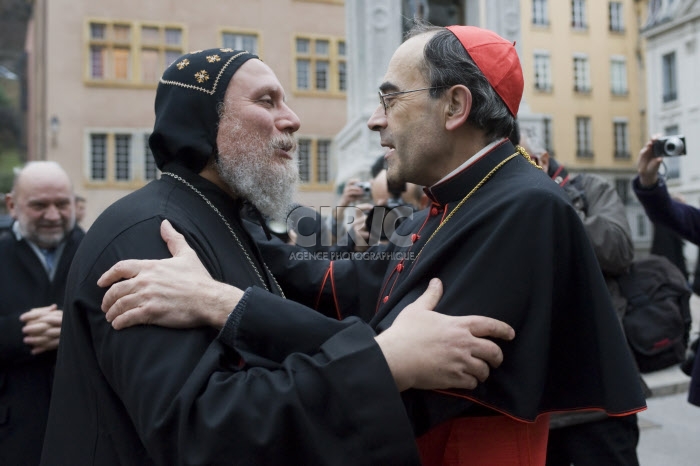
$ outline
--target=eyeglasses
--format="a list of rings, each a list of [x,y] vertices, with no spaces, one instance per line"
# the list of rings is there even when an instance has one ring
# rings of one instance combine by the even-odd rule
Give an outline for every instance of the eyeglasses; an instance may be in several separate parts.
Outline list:
[[[440,89],[446,86],[440,86],[436,87],[430,87],[411,90],[401,91],[384,94],[380,91],[378,92],[379,98],[381,103],[384,108],[386,116],[388,109],[388,104],[385,98],[394,96],[402,94],[410,93],[427,90]]]

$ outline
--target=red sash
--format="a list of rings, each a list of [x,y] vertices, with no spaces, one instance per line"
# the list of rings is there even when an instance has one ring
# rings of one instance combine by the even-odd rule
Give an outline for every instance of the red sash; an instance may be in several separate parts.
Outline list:
[[[458,418],[439,425],[417,439],[418,446],[423,466],[540,466],[545,465],[549,424],[549,415],[542,415],[533,423],[516,421],[506,416],[499,415],[487,417]]]

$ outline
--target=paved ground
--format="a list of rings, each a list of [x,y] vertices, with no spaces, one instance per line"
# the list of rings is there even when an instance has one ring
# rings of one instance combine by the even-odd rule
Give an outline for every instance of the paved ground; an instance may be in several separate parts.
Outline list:
[[[700,408],[686,402],[689,379],[677,366],[661,371],[644,375],[644,379],[654,394],[647,402],[648,409],[638,415],[640,430],[640,441],[637,451],[641,466],[700,466]],[[694,294],[691,298],[691,309],[693,316],[693,327],[691,334],[696,335],[700,330],[700,298]]]
[[[687,395],[684,391],[676,394],[654,397],[647,400],[648,410],[639,414],[638,418],[640,427],[640,440],[637,451],[641,466],[700,466],[700,408],[689,404],[686,399]]]

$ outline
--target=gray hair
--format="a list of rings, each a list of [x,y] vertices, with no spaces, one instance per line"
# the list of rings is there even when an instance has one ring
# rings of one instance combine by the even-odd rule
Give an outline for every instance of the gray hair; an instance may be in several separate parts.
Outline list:
[[[437,88],[430,91],[430,96],[436,98],[443,94],[447,88],[460,84],[468,87],[472,95],[473,104],[467,122],[475,127],[485,131],[486,137],[492,141],[505,137],[509,137],[513,129],[515,121],[508,108],[490,84],[484,75],[469,55],[457,37],[449,30],[422,22],[417,22],[407,34],[406,39],[426,33],[436,32],[428,41],[424,49],[424,64],[420,71],[426,78],[430,86]]]

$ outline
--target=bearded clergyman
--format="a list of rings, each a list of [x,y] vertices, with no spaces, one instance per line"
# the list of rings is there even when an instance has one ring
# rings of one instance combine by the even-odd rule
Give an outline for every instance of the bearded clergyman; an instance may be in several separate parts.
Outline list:
[[[301,121],[287,105],[283,88],[270,68],[251,53],[226,49],[211,49],[186,54],[166,68],[156,94],[154,131],[148,140],[162,177],[111,205],[92,225],[77,254],[68,279],[65,312],[42,465],[303,464],[307,465],[420,464],[415,438],[399,392],[409,388],[472,387],[503,359],[500,348],[488,338],[475,338],[466,322],[479,322],[432,312],[442,292],[434,286],[407,308],[404,324],[377,336],[368,324],[354,317],[338,322],[287,299],[249,236],[240,212],[247,203],[263,218],[283,217],[291,204],[298,177],[295,134]],[[231,314],[220,333],[204,320],[199,328],[187,329],[142,325],[117,332],[100,309],[105,290],[98,285],[99,276],[123,259],[163,259],[171,255],[160,234],[164,219],[185,237],[209,275],[223,284],[234,285],[240,293],[216,292],[206,298],[213,309],[222,305]],[[231,312],[243,298],[261,300],[276,313],[263,330],[280,338],[250,335],[249,328],[256,315],[244,316]],[[513,339],[513,330],[506,324],[483,316],[491,331],[481,331],[479,336]],[[265,359],[249,351],[259,341],[271,341],[267,348],[280,357]],[[284,348],[289,339],[302,335],[307,348],[286,354]],[[452,351],[468,341],[483,351]]]

